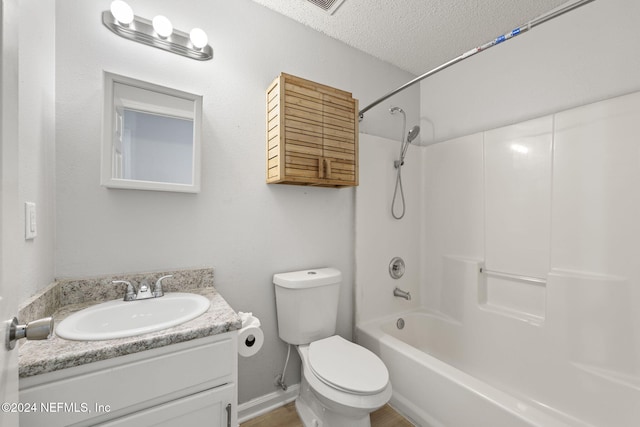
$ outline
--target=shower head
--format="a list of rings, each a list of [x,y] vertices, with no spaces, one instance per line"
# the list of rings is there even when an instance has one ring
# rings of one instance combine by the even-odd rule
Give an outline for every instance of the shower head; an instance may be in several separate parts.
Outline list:
[[[391,114],[394,114],[398,112],[404,113],[404,110],[402,108],[395,106],[393,107],[391,107],[389,111],[390,111]]]
[[[407,143],[411,143],[419,134],[420,132],[420,128],[417,124],[416,126],[413,126],[408,133],[407,138]]]

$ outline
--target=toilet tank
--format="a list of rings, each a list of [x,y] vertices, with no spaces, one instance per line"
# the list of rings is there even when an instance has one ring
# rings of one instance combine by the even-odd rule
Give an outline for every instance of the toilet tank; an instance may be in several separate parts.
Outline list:
[[[335,334],[341,277],[341,272],[334,268],[319,268],[300,271],[275,274],[273,280],[275,287],[278,327],[279,335],[282,340],[290,344],[306,344]]]

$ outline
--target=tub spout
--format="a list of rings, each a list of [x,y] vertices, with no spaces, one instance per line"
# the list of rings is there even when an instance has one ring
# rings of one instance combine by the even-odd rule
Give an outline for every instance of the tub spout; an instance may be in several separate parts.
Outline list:
[[[396,287],[393,292],[393,294],[396,298],[397,297],[403,298],[407,300],[411,300],[411,296],[410,292],[404,291]]]

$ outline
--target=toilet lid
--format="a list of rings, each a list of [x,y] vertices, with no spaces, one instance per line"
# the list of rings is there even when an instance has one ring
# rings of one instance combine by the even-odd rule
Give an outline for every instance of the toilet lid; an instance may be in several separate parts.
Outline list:
[[[309,348],[309,364],[312,371],[319,379],[332,387],[359,394],[374,394],[384,390],[389,380],[387,368],[381,360],[373,353],[367,349],[344,339],[338,335],[310,343]]]

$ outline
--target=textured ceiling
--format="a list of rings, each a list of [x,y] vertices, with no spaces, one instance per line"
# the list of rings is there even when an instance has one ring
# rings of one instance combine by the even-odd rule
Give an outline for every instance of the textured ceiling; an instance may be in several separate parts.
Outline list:
[[[346,0],[332,16],[306,0],[252,0],[338,40],[417,75],[421,74],[477,46],[495,38],[567,2],[566,0],[356,0]]]

